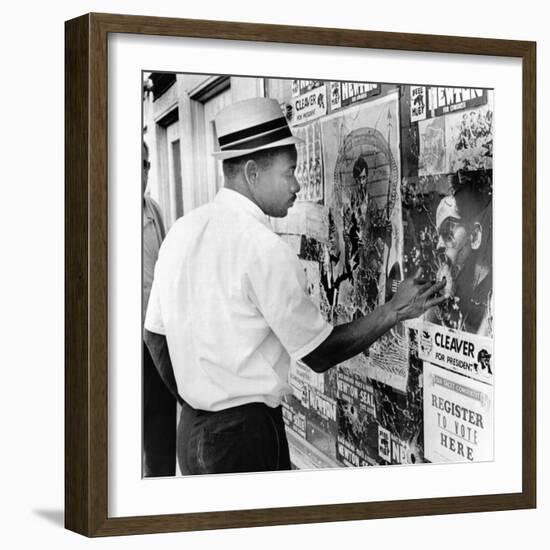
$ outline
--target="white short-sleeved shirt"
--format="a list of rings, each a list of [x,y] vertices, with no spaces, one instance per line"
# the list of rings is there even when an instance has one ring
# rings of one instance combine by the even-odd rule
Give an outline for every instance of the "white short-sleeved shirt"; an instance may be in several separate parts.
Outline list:
[[[283,395],[290,391],[287,379],[290,359],[298,360],[317,348],[330,334],[332,327],[324,318],[305,290],[305,275],[298,258],[281,238],[273,232],[267,216],[250,200],[235,191],[222,188],[213,202],[191,212],[175,223],[161,246],[145,321],[145,329],[166,336],[179,393],[193,408],[216,411],[250,402],[262,402],[272,407],[278,406]]]

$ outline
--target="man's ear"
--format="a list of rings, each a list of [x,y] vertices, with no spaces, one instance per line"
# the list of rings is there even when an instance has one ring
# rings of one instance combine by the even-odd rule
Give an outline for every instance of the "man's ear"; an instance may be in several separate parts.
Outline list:
[[[251,187],[255,187],[258,179],[258,167],[257,163],[253,160],[250,159],[245,162],[244,169],[244,176],[246,181]]]
[[[473,226],[470,236],[471,242],[471,247],[473,250],[477,250],[480,248],[482,240],[482,227],[480,223],[476,222]]]

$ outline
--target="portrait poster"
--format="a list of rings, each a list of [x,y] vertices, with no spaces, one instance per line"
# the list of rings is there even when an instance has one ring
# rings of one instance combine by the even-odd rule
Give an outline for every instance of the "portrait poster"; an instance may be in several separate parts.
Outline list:
[[[420,152],[417,181],[408,180],[403,183],[403,212],[406,228],[404,243],[404,273],[412,273],[421,267],[426,277],[446,282],[444,291],[448,299],[443,305],[428,312],[423,320],[429,323],[423,334],[434,336],[430,323],[442,326],[444,332],[449,330],[463,332],[489,339],[493,338],[493,171],[493,91],[487,90],[475,96],[477,101],[485,101],[483,105],[427,119],[418,123]],[[491,354],[491,341],[485,341],[484,348]],[[468,102],[457,104],[464,107]]]
[[[331,306],[331,321],[337,324],[350,321],[371,311],[391,298],[402,275],[403,237],[401,202],[398,99],[395,93],[336,113],[323,122],[323,129],[326,201],[331,213],[329,230],[330,238],[325,262],[327,292]],[[402,327],[398,327],[373,344],[368,351],[345,362],[346,367],[366,370],[369,376],[404,391],[406,386],[408,367],[408,351],[407,336]]]

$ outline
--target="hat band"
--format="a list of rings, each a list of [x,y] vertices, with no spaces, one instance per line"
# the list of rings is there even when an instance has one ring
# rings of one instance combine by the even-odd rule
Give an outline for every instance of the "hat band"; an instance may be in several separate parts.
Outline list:
[[[218,139],[220,147],[225,146],[233,142],[237,142],[249,138],[277,129],[287,126],[286,118],[280,117],[275,119],[228,134],[222,136]]]
[[[224,146],[232,142],[236,142],[248,138],[259,135],[272,130],[281,128],[287,125],[287,120],[283,117],[280,117],[248,127],[242,129],[219,137],[219,142],[220,146]]]
[[[258,137],[242,141],[238,143],[232,142],[224,146],[220,147],[220,151],[253,149],[279,141],[292,136],[292,134],[289,127],[285,125],[286,127],[270,132]]]

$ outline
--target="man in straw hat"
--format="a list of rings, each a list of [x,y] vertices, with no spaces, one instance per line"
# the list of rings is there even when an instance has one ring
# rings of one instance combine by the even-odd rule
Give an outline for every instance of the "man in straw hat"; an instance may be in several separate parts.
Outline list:
[[[399,321],[417,316],[444,299],[436,295],[443,285],[422,282],[418,271],[415,278],[405,280],[391,301],[362,318],[333,328],[324,318],[305,290],[304,274],[298,258],[271,228],[268,216],[285,217],[300,188],[295,176],[298,138],[294,137],[277,101],[263,97],[237,102],[221,111],[215,121],[219,144],[215,157],[223,161],[225,185],[211,203],[196,209],[176,222],[165,239],[159,255],[145,323],[147,343],[165,380],[173,385],[184,401],[178,432],[178,460],[183,474],[271,471],[290,469],[289,453],[281,409],[281,399],[290,389],[286,380],[291,359],[303,361],[316,372],[321,372],[363,351]]]

